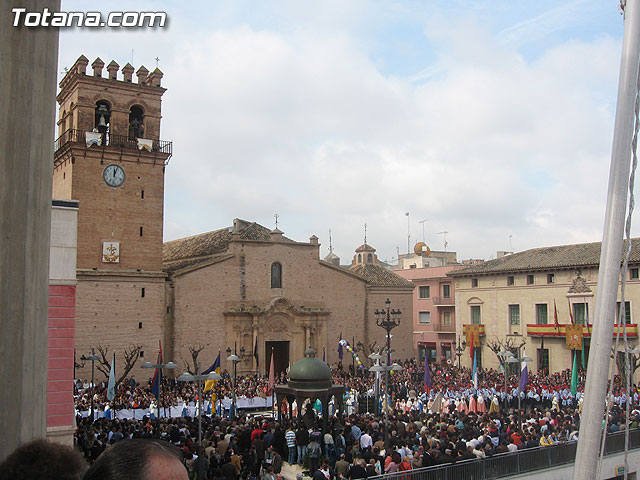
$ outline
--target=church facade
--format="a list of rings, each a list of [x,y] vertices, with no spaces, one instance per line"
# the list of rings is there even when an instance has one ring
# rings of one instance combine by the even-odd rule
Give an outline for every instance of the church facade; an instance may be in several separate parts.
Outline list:
[[[191,359],[189,348],[203,347],[198,358],[204,369],[212,363],[219,351],[223,360],[229,347],[241,357],[238,372],[266,372],[271,353],[279,371],[303,357],[306,348],[314,348],[320,357],[324,349],[328,363],[338,361],[337,345],[340,337],[363,346],[360,356],[384,344],[384,330],[376,326],[373,312],[389,298],[393,308],[402,310],[405,321],[393,331],[392,349],[395,360],[414,356],[411,339],[412,297],[413,285],[380,265],[373,248],[366,243],[357,249],[351,266],[336,265],[335,254],[322,261],[318,239],[313,235],[308,242],[292,241],[277,229],[271,230],[254,223],[234,219],[233,226],[163,244],[164,179],[173,144],[160,139],[161,100],[165,90],[161,85],[163,73],[157,68],[151,73],[141,65],[133,79],[134,67],[127,63],[121,70],[115,60],[106,65],[98,57],[87,70],[89,60],[81,55],[60,83],[58,137],[54,149],[53,197],[78,201],[76,317],[75,341],[76,377],[90,377],[90,367],[77,362],[81,356],[101,351],[109,361],[115,352],[117,376],[121,373],[126,351],[141,350],[132,374],[141,379],[150,375],[139,367],[144,361],[156,362],[159,340],[163,345],[164,361],[173,361],[183,368],[184,360]],[[346,366],[354,362],[344,358]]]
[[[168,309],[171,313],[167,329],[172,332],[175,359],[183,357],[189,345],[205,346],[203,353],[213,361],[218,352],[231,348],[241,357],[238,372],[268,372],[272,352],[276,371],[282,371],[302,357],[306,348],[313,348],[330,363],[339,361],[337,349],[340,338],[362,345],[366,354],[373,346],[381,347],[385,342],[385,331],[376,325],[373,312],[384,307],[384,303],[388,297],[393,307],[401,310],[406,320],[393,331],[392,349],[396,360],[414,356],[411,342],[412,284],[379,265],[373,248],[365,244],[357,250],[366,251],[368,255],[357,255],[348,269],[320,259],[318,238],[313,235],[307,243],[289,240],[279,229],[269,230],[255,223],[234,219],[232,227],[165,243],[164,250],[164,269],[168,274],[167,289]],[[343,358],[345,368],[352,364],[351,358]]]

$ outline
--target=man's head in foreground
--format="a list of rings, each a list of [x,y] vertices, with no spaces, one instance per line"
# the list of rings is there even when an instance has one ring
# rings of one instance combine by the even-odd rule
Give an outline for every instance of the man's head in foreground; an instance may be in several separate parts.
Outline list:
[[[158,440],[133,439],[120,441],[105,450],[86,473],[83,480],[188,480],[188,473],[182,462],[182,452],[172,444]]]

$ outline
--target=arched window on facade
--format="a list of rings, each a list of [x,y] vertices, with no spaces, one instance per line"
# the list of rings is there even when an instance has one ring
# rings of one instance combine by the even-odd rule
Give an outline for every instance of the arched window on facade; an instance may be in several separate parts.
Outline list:
[[[361,263],[362,261],[362,259],[361,254],[358,254],[358,263]]]
[[[282,267],[280,263],[274,262],[271,266],[271,288],[282,288]]]
[[[135,105],[131,107],[129,115],[129,128],[128,133],[129,139],[144,138],[144,112],[141,106]]]
[[[367,256],[367,263],[373,263],[373,258],[371,253],[370,252]]]

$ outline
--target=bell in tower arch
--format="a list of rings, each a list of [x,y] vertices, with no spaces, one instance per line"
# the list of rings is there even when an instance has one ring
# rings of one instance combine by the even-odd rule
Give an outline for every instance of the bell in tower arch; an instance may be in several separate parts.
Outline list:
[[[144,138],[144,113],[142,108],[137,105],[131,106],[129,117],[129,139],[133,140],[137,138]]]

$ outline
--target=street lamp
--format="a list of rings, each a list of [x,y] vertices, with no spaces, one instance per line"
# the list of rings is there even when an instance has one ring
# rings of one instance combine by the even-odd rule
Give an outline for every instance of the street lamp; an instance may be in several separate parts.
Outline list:
[[[521,365],[522,362],[531,362],[534,360],[527,356],[517,358],[514,356],[512,356],[508,358],[507,357],[506,362],[509,363]],[[518,427],[521,428],[521,396],[520,385],[518,385]]]
[[[457,356],[458,360],[458,369],[460,372],[461,368],[461,359],[462,353],[466,348],[466,342],[464,339],[461,343],[460,340],[460,336],[458,336],[458,340],[457,343],[455,339],[451,342],[454,348],[455,354]]]
[[[186,372],[179,376],[176,380],[183,382],[190,382],[197,381],[197,385],[198,401],[197,405],[198,413],[198,446],[202,446],[202,432],[201,417],[202,401],[201,382],[203,381],[211,380],[216,381],[222,378],[218,373],[214,372],[207,374],[199,374],[200,364],[196,365],[196,375],[192,375]]]
[[[163,397],[162,374],[162,369],[176,369],[178,366],[171,361],[165,364],[160,363],[158,364],[153,364],[147,361],[148,362],[144,362],[141,368],[151,368],[156,369],[160,371],[159,385],[160,391],[160,397],[158,400],[158,427],[157,432],[158,438],[160,433],[160,426],[161,398]],[[165,417],[166,419],[166,403],[165,406]]]
[[[233,365],[232,375],[232,400],[231,419],[235,418],[236,404],[236,373],[237,365],[241,360],[236,353],[236,345],[234,345],[233,355],[230,347],[228,347],[226,351],[228,356],[226,361],[231,361]],[[241,352],[242,354],[245,348],[241,347]]]
[[[381,310],[376,309],[374,313],[376,321],[376,325],[386,330],[387,350],[387,360],[385,370],[385,400],[387,404],[387,408],[385,408],[385,451],[388,451],[389,446],[388,429],[388,425],[389,389],[388,383],[389,377],[389,372],[392,368],[391,363],[390,334],[391,330],[399,325],[401,312],[399,309],[395,310],[390,308],[391,303],[388,298],[385,302],[385,307]]]
[[[88,360],[90,360],[92,365],[91,374],[91,386],[90,409],[90,423],[93,423],[94,419],[94,398],[93,400],[95,390],[94,379],[94,368],[95,362],[101,359],[95,353],[94,349],[92,349],[92,354],[86,357],[82,355],[81,359],[83,363]]]
[[[507,411],[507,359],[514,358],[514,354],[510,351],[504,349],[496,354],[502,361],[504,372],[503,372],[505,384],[504,393],[505,397],[504,398],[504,406],[505,414]]]

